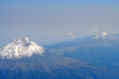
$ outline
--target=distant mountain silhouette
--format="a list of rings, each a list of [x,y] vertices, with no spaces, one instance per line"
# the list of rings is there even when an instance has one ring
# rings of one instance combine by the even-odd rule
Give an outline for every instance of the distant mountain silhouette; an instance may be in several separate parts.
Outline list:
[[[100,79],[119,79],[119,60],[118,62],[119,58],[119,36],[117,35],[109,35],[109,34],[105,32],[100,34],[99,34],[95,36],[86,37],[72,40],[67,42],[63,42],[58,44],[50,45],[52,46],[48,48],[52,49],[55,48],[54,52],[55,51],[56,51],[63,55],[63,56],[71,58],[78,60],[83,61],[95,66],[96,67],[103,67],[100,69],[105,69],[98,72],[101,74],[105,74],[103,75],[101,75],[97,78]]]

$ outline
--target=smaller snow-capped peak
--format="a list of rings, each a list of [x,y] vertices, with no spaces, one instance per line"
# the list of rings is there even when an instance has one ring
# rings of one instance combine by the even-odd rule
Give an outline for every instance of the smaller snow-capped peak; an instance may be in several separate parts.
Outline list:
[[[5,58],[20,58],[25,56],[29,57],[33,55],[33,54],[37,54],[42,55],[44,52],[44,48],[43,47],[38,45],[34,42],[33,41],[29,41],[29,38],[27,37],[23,38],[13,40],[11,43],[9,43],[4,47],[0,50],[0,57]]]
[[[96,40],[100,39],[103,40],[107,40],[112,39],[112,36],[110,35],[106,32],[102,32],[98,34],[93,38]]]

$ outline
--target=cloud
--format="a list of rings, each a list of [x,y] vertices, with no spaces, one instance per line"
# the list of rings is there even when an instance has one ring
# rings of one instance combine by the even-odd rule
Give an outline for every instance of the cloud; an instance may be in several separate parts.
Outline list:
[[[85,35],[87,35],[98,34],[100,31],[99,30],[95,28],[91,28],[90,30],[85,33]]]
[[[100,31],[98,29],[94,28],[90,29],[90,32],[93,33],[98,33]]]
[[[74,39],[79,37],[79,35],[77,35],[71,32],[68,32],[68,37],[69,35],[70,39]]]
[[[74,33],[70,32],[69,31],[68,36],[71,36],[69,37],[74,38],[75,37]]]

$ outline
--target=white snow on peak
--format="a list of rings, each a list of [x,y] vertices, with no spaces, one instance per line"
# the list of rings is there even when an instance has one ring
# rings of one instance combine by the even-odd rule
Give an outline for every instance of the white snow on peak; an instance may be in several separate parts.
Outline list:
[[[34,54],[36,54],[43,55],[44,51],[44,48],[43,47],[38,45],[34,42],[33,41],[29,41],[29,38],[27,37],[23,38],[13,40],[11,43],[9,43],[4,47],[0,50],[0,57],[5,58],[21,58],[25,56],[29,57],[33,55]]]
[[[112,39],[112,35],[111,37],[107,32],[102,32],[98,34],[97,34],[95,38],[93,38],[97,40],[98,39],[105,40]]]

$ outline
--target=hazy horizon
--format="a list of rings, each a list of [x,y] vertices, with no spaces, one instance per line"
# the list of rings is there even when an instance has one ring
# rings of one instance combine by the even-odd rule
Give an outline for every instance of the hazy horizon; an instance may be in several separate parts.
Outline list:
[[[103,0],[97,1],[93,0],[87,1],[89,0],[59,0],[61,1],[49,0],[42,1],[34,0],[26,1],[22,0],[18,1],[14,0],[1,0],[0,3],[0,39],[1,37],[0,41],[6,43],[14,39],[15,38],[28,36],[30,39],[38,42],[42,44],[47,44],[65,40],[67,39],[71,39],[73,35],[74,39],[76,37],[86,36],[91,34],[96,31],[102,32],[115,33],[119,33],[118,31],[119,27],[119,2],[118,0]]]

